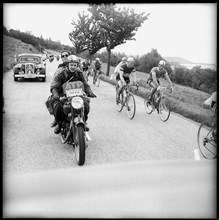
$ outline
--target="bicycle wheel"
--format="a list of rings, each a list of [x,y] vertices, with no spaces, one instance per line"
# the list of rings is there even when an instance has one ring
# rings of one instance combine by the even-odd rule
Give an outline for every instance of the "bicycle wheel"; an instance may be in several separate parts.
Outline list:
[[[158,109],[158,113],[161,120],[165,122],[166,121],[169,119],[170,113],[170,105],[169,101],[166,97],[162,97],[159,104]]]
[[[127,109],[127,114],[129,118],[129,119],[133,119],[135,115],[136,107],[134,96],[133,94],[129,94],[127,97],[126,101]]]
[[[147,101],[149,100],[149,96],[150,92],[149,91],[146,95],[146,98],[144,100],[144,104],[145,110],[147,114],[151,114],[153,110],[153,108],[151,102]]]
[[[121,93],[120,94],[118,101],[117,102],[117,98],[116,97],[117,111],[120,112],[122,111],[124,106],[123,103],[123,97]],[[116,95],[117,97],[117,92]]]
[[[209,159],[215,159],[217,156],[217,144],[214,139],[212,135],[213,130],[214,130],[213,128],[209,129],[205,128],[203,124],[201,124],[198,130],[197,139],[198,144],[200,151],[204,158]]]

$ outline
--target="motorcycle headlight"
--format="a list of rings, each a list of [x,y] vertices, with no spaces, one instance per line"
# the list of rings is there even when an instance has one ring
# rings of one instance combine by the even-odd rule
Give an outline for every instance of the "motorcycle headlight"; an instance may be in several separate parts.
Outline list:
[[[83,107],[83,103],[84,103],[82,98],[80,97],[74,97],[71,101],[71,103],[73,107],[73,108],[78,109],[82,108]]]

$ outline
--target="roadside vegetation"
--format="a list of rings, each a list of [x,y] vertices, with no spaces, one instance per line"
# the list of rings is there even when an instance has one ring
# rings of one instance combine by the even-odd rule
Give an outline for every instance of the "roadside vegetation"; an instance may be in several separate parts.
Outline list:
[[[148,15],[144,16],[143,14],[137,15],[133,11],[125,10],[123,12],[124,18],[128,21],[125,25],[124,29],[130,32],[119,35],[117,39],[115,35],[115,28],[120,33],[120,23],[122,19],[121,15],[113,5],[109,8],[93,6],[89,9],[93,14],[92,18],[85,14],[79,17],[78,23],[74,23],[75,28],[68,36],[72,38],[73,47],[63,45],[59,42],[55,42],[50,39],[45,39],[36,37],[29,32],[24,33],[17,30],[7,30],[3,25],[3,72],[12,68],[15,63],[14,56],[24,52],[35,53],[42,53],[46,50],[54,54],[58,53],[62,50],[67,49],[72,53],[84,58],[94,59],[98,56],[103,63],[103,71],[105,74],[101,79],[115,85],[116,81],[110,81],[109,78],[117,64],[121,61],[122,57],[128,57],[123,53],[112,53],[111,50],[118,45],[125,43],[126,40],[132,40],[135,34],[133,31],[135,26],[140,27],[143,22],[148,19]],[[209,106],[204,106],[203,102],[211,95],[211,93],[217,90],[217,71],[209,69],[203,69],[200,67],[195,67],[191,70],[180,65],[180,63],[174,62],[175,68],[171,68],[172,63],[167,63],[167,70],[171,79],[175,85],[174,92],[168,95],[171,105],[172,111],[199,123],[204,123],[209,127],[213,121],[213,114]],[[164,59],[156,49],[151,49],[151,51],[140,57],[134,56],[137,73],[137,80],[140,86],[139,90],[134,94],[144,97],[149,88],[146,83],[151,68],[157,65],[160,59]],[[105,20],[100,16],[100,12],[107,14],[115,13],[114,21]],[[98,18],[101,22],[101,26],[93,26],[92,32],[92,36],[96,36],[95,39],[89,38],[90,33],[88,24],[98,25]],[[99,53],[99,49],[106,47],[106,52]],[[130,25],[133,18],[136,17],[135,25]],[[115,27],[109,30],[109,26],[112,22]],[[166,84],[166,81],[161,79],[161,84]],[[112,42],[115,38],[117,42]],[[110,36],[114,36],[111,40]],[[79,26],[84,28],[79,29]],[[114,43],[113,45],[109,42]]]

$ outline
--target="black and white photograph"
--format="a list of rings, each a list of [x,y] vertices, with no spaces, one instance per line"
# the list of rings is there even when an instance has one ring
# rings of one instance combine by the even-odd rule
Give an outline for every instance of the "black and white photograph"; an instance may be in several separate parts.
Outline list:
[[[217,209],[217,2],[213,3],[3,3],[3,57],[2,92],[2,148],[3,218],[197,218],[218,218]]]

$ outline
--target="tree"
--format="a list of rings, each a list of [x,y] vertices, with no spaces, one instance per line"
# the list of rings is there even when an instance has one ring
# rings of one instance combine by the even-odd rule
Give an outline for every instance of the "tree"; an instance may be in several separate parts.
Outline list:
[[[109,75],[110,67],[111,54],[111,50],[115,48],[118,45],[124,44],[128,40],[135,40],[134,36],[136,32],[143,22],[148,18],[149,14],[146,16],[144,16],[144,12],[139,15],[135,13],[133,9],[120,8],[117,10],[115,4],[102,4],[100,5],[90,5],[88,10],[92,13],[92,17],[97,21],[99,25],[102,29],[101,34],[102,32],[103,42],[105,47],[108,53],[108,60],[107,71],[106,75]]]
[[[96,21],[91,17],[83,12],[82,16],[80,13],[78,14],[79,18],[80,19],[76,22],[72,21],[72,25],[74,26],[73,32],[69,33],[69,38],[72,42],[73,46],[75,47],[76,53],[77,54],[87,51],[89,52],[90,60],[92,60],[92,56],[102,48],[104,47],[103,41],[102,38],[102,31],[97,21]]]

